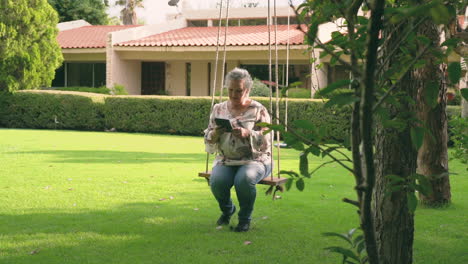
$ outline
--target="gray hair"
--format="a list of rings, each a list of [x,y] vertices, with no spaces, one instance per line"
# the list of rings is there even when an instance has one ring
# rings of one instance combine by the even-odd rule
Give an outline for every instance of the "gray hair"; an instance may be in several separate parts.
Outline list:
[[[253,85],[253,81],[248,71],[244,69],[236,67],[227,74],[225,78],[225,88],[228,88],[232,80],[244,80],[244,87],[249,91],[250,91]]]

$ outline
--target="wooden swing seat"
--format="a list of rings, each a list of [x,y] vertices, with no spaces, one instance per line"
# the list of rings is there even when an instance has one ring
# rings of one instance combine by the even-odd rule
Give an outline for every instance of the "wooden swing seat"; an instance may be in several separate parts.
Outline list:
[[[260,184],[272,186],[276,186],[281,185],[287,182],[288,180],[288,178],[280,177],[281,178],[268,176],[259,182],[258,184]],[[211,171],[207,171],[209,172],[199,172],[197,176],[202,177],[208,180],[210,180],[209,179],[211,175]]]

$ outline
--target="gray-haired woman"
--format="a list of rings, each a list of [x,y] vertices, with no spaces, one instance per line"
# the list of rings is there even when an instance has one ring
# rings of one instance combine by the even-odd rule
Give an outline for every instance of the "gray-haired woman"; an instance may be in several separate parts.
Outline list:
[[[270,123],[270,117],[266,108],[259,103],[249,98],[249,93],[253,83],[251,76],[245,69],[235,68],[227,74],[225,84],[228,88],[229,100],[215,105],[213,109],[208,127],[205,131],[205,141],[206,151],[210,153],[218,153],[215,159],[210,179],[210,185],[212,192],[218,203],[222,213],[217,221],[217,225],[228,225],[232,215],[237,211],[230,196],[230,191],[233,185],[235,188],[240,208],[238,215],[239,221],[234,231],[240,232],[249,231],[250,223],[256,197],[256,184],[271,173],[272,166],[270,149],[271,143],[271,134],[263,135],[265,129],[256,124],[263,122]],[[228,119],[233,129],[229,131],[224,127],[218,126],[215,119]]]

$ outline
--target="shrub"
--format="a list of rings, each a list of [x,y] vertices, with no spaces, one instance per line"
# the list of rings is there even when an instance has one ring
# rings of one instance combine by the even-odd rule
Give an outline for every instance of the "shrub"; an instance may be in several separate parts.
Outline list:
[[[98,98],[94,98],[90,95],[80,95],[66,92],[32,91],[27,92],[25,91],[12,94],[2,94],[0,101],[0,126],[4,127],[19,128],[35,128],[58,129],[89,130],[104,130],[103,108],[102,99],[100,103]]]
[[[109,94],[110,94],[110,89],[104,86],[98,87],[80,87],[76,86],[78,87],[64,87],[50,88],[46,90],[68,91],[86,92],[90,93]]]
[[[128,93],[124,86],[122,85],[116,84],[115,86],[114,84],[114,89],[115,95],[128,95]]]
[[[51,91],[26,92],[4,95],[0,95],[0,125],[4,127],[25,128],[36,128],[90,130],[103,130],[107,128],[114,128],[118,131],[155,133],[164,133],[190,135],[201,135],[207,126],[211,100],[210,97],[135,96],[112,96],[69,92]],[[347,135],[349,124],[349,111],[342,109],[323,108],[323,102],[319,100],[301,99],[290,99],[288,105],[288,122],[293,127],[294,120],[310,120],[318,130],[327,135],[328,139],[343,141]],[[253,98],[269,109],[269,99],[264,97],[257,97]],[[280,105],[281,119],[284,119],[284,100]],[[56,118],[59,123],[54,123]]]
[[[253,85],[250,94],[250,96],[261,97],[269,97],[270,93],[269,87],[260,81],[259,79],[255,78],[253,81]]]
[[[454,130],[453,125],[454,127],[455,123],[451,121],[456,118],[461,116],[461,106],[456,106],[448,105],[446,109],[447,118],[448,128],[448,142],[447,142],[449,147],[453,147],[454,143],[453,138],[454,134]]]
[[[453,158],[459,159],[464,164],[468,163],[468,119],[458,116],[454,116],[449,122],[450,129],[451,133],[451,140],[453,143]],[[468,172],[468,167],[467,170]]]
[[[288,91],[288,98],[302,98],[306,99],[311,98],[311,94],[310,90],[302,88],[290,88]]]
[[[105,98],[105,118],[106,127],[110,128],[112,127],[119,131],[157,133],[184,134],[185,135],[201,135],[203,131],[207,126],[211,100],[207,97],[203,98],[177,97],[163,96],[149,96],[141,97],[137,96],[129,97],[113,96]]]
[[[323,95],[321,93],[322,90],[318,90],[314,95],[314,98],[317,99],[329,99],[339,94],[345,93],[349,93],[350,91],[350,89],[344,88],[339,88],[327,94]]]

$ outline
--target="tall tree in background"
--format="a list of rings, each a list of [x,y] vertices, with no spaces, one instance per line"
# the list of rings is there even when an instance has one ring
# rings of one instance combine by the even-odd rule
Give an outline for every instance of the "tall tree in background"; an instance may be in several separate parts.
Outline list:
[[[64,22],[82,19],[94,25],[107,25],[109,20],[106,10],[108,4],[108,0],[79,0],[81,1],[73,0],[48,0],[49,2],[59,14],[59,22]]]
[[[11,92],[23,89],[34,89],[44,86],[49,86],[55,74],[55,69],[60,65],[63,60],[60,48],[56,39],[58,32],[57,26],[58,18],[56,13],[46,0],[38,0],[34,1],[24,0],[19,0],[15,1],[0,1],[0,9],[3,13],[0,17],[0,92],[4,91]]]
[[[446,68],[442,62],[433,56],[425,56],[426,64],[421,68],[414,70],[416,80],[415,85],[418,90],[418,114],[423,128],[426,129],[421,147],[418,152],[417,168],[417,172],[427,178],[431,185],[431,192],[427,195],[419,194],[421,202],[430,206],[438,206],[450,203],[451,197],[448,162],[448,151],[447,116],[446,111],[447,99],[446,95],[447,91],[446,78],[445,79]],[[438,49],[438,52],[443,52],[440,48],[440,37],[442,33],[437,24],[432,21],[424,21],[417,29],[418,33],[427,37],[432,49]]]
[[[138,7],[142,8],[143,6],[143,0],[117,0],[115,4],[121,6],[125,7],[121,10],[121,19],[123,24],[126,25],[136,25],[138,21],[137,18],[136,12],[136,8]]]

